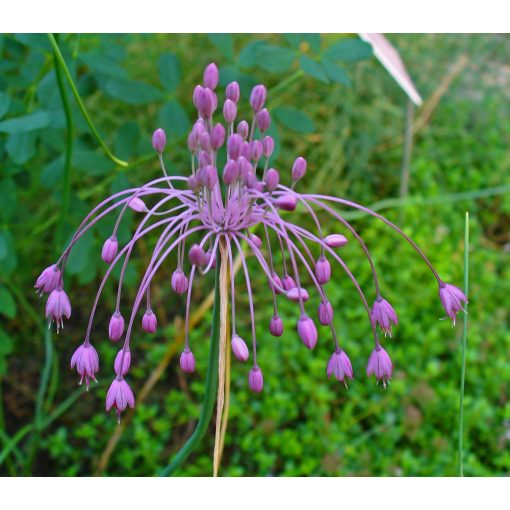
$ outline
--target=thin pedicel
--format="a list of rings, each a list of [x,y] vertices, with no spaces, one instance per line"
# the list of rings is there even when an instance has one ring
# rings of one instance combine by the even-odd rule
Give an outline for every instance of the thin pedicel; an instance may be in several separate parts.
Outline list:
[[[71,316],[71,306],[64,288],[64,273],[69,254],[80,238],[105,216],[120,211],[111,236],[105,240],[101,255],[108,268],[101,282],[94,300],[83,344],[73,354],[70,368],[75,368],[87,387],[99,371],[99,356],[90,341],[95,314],[104,288],[117,264],[123,259],[118,285],[116,303],[108,328],[108,337],[115,342],[125,338],[114,362],[115,377],[106,396],[106,409],[115,408],[119,418],[126,406],[135,407],[135,397],[126,379],[132,361],[131,338],[139,307],[146,303],[140,327],[146,332],[155,333],[159,324],[151,299],[151,285],[162,264],[175,257],[170,286],[176,294],[186,296],[185,345],[180,357],[181,370],[190,374],[197,368],[188,332],[193,284],[197,275],[204,275],[216,267],[220,244],[229,269],[232,326],[231,349],[240,362],[251,362],[248,380],[250,390],[259,393],[264,387],[262,368],[258,365],[254,299],[249,269],[242,243],[246,244],[266,278],[272,295],[273,309],[269,324],[269,333],[277,338],[283,334],[284,324],[278,312],[279,299],[288,299],[298,304],[297,335],[308,349],[313,349],[322,336],[307,309],[310,292],[303,284],[311,284],[320,297],[320,303],[315,315],[321,325],[328,328],[333,342],[333,352],[327,364],[326,372],[345,384],[354,377],[351,361],[338,340],[334,324],[334,311],[327,294],[327,288],[336,275],[332,263],[336,262],[351,281],[364,306],[373,335],[374,347],[369,357],[366,371],[385,387],[391,378],[393,366],[390,357],[381,345],[377,328],[389,336],[399,321],[392,305],[382,296],[376,270],[368,248],[356,230],[333,206],[337,204],[360,210],[382,221],[406,240],[424,261],[438,282],[440,300],[446,313],[454,321],[468,299],[460,289],[443,281],[421,249],[401,229],[379,214],[352,201],[333,196],[299,193],[296,188],[308,169],[304,157],[297,157],[290,172],[290,187],[280,183],[280,172],[270,166],[275,141],[267,134],[272,119],[266,105],[267,91],[263,84],[254,87],[249,98],[252,114],[251,121],[241,120],[235,124],[239,109],[240,89],[236,81],[227,85],[222,110],[225,125],[213,122],[213,114],[218,108],[217,88],[219,75],[216,65],[210,64],[205,68],[203,84],[195,88],[192,99],[199,115],[186,141],[191,154],[190,177],[169,176],[162,159],[167,137],[162,129],[155,130],[152,140],[164,176],[137,187],[117,193],[104,200],[86,216],[58,261],[44,270],[36,281],[35,287],[39,294],[47,293],[46,315],[50,324],[55,321],[58,332],[63,326],[63,319]],[[121,314],[121,300],[125,272],[134,247],[139,240],[157,231],[159,236],[127,316]],[[375,293],[374,304],[370,307],[362,288],[337,250],[348,242],[350,236],[359,244],[371,268]],[[251,351],[236,326],[236,282],[233,267],[234,251],[239,255],[242,268],[239,278],[243,279],[247,290],[251,330]],[[119,246],[116,232],[128,208],[143,216],[127,245]],[[315,230],[305,229],[300,222],[292,222],[292,211],[301,207],[310,217]],[[218,169],[218,153],[225,146],[227,160],[223,169]],[[346,232],[327,232],[332,219]],[[281,268],[277,267],[272,245],[281,253]],[[328,224],[321,223],[319,215],[327,215]]]

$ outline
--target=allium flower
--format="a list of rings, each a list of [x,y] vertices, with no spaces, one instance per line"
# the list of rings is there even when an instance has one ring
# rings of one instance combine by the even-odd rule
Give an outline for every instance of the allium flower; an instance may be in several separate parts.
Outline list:
[[[75,351],[71,359],[70,366],[72,370],[76,366],[76,370],[81,377],[79,384],[81,385],[84,379],[85,380],[87,392],[88,391],[91,379],[97,382],[95,375],[99,369],[99,358],[96,350],[90,343],[85,342]]]
[[[108,333],[112,340],[124,339],[114,365],[116,376],[106,398],[107,410],[115,407],[119,415],[128,406],[134,407],[134,396],[124,377],[130,370],[132,344],[139,334],[135,322],[145,301],[142,329],[149,332],[156,331],[157,321],[151,306],[151,287],[164,263],[169,264],[172,289],[185,299],[185,346],[180,358],[181,369],[187,373],[195,372],[196,364],[190,345],[189,322],[194,278],[207,274],[217,266],[228,267],[230,303],[233,353],[238,359],[252,363],[247,383],[252,391],[259,392],[263,389],[262,371],[258,364],[254,297],[258,289],[252,288],[252,270],[266,278],[273,306],[268,330],[274,337],[282,336],[284,327],[278,311],[281,300],[288,300],[296,309],[293,327],[307,348],[313,349],[320,338],[307,301],[315,294],[320,305],[317,313],[319,322],[327,328],[327,336],[321,328],[320,342],[330,336],[334,349],[326,372],[344,383],[353,377],[351,362],[337,341],[331,303],[327,291],[332,275],[341,269],[352,284],[364,307],[375,346],[368,363],[367,372],[385,385],[392,373],[392,364],[378,337],[377,324],[387,334],[398,320],[392,306],[381,298],[377,273],[368,248],[355,229],[334,207],[352,208],[377,218],[406,240],[424,261],[438,282],[441,301],[446,312],[453,322],[467,299],[459,289],[443,282],[421,249],[398,227],[378,213],[344,198],[297,191],[306,184],[307,161],[300,155],[282,172],[273,163],[274,139],[265,133],[271,122],[265,85],[256,85],[249,96],[251,114],[248,119],[241,118],[240,89],[236,81],[227,85],[225,96],[218,90],[219,74],[215,63],[205,68],[203,85],[197,85],[192,96],[198,117],[186,139],[191,158],[189,170],[174,176],[167,174],[163,159],[166,135],[162,129],[155,130],[152,141],[164,175],[139,186],[116,193],[103,201],[86,216],[58,261],[42,272],[35,284],[37,291],[49,293],[45,314],[61,328],[63,319],[71,315],[71,307],[63,286],[63,275],[70,252],[82,236],[108,215],[117,215],[112,234],[105,243],[102,255],[108,266],[93,303],[84,342],[73,357],[73,365],[87,382],[95,377],[99,363],[90,344],[93,323],[102,292],[117,265],[121,265],[115,310],[110,321]],[[158,237],[139,284],[126,324],[119,310],[127,265],[137,242],[156,232]],[[363,291],[341,254],[346,242],[356,242],[364,254],[372,272],[375,302],[371,310]],[[139,222],[130,239],[123,247],[116,244],[118,229],[129,207],[138,214]],[[239,291],[248,302],[248,313],[235,314]],[[243,339],[244,317],[248,317],[251,328],[250,349]],[[235,283],[234,256],[241,262],[239,288]],[[226,126],[212,120],[217,109],[217,117],[225,118]],[[224,168],[219,167],[219,161],[225,161]],[[246,262],[249,254],[253,265]]]

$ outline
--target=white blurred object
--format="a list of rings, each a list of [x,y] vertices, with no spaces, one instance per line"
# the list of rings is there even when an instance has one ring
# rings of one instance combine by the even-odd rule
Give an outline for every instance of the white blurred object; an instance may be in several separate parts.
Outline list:
[[[420,106],[423,102],[411,79],[399,54],[383,34],[377,33],[360,33],[359,36],[365,41],[371,44],[373,48],[374,54],[415,105]]]

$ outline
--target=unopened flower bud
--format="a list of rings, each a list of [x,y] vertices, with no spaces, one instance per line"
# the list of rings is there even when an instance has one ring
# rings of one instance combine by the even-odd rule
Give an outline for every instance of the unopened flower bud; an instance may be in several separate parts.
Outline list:
[[[278,337],[282,336],[284,328],[282,318],[281,320],[280,316],[275,314],[271,319],[270,324],[270,332],[272,336]]]
[[[250,98],[250,104],[255,112],[259,112],[263,108],[266,98],[267,91],[265,86],[261,84],[255,86],[252,90]]]
[[[237,106],[235,102],[233,100],[227,99],[224,104],[223,110],[223,114],[226,122],[229,124],[233,123],[237,115]]]
[[[172,275],[171,282],[172,289],[178,294],[183,294],[187,292],[188,288],[188,279],[184,273],[181,269],[176,269]]]
[[[259,249],[261,248],[262,244],[262,240],[255,234],[250,234],[249,237],[250,241]]]
[[[199,140],[197,134],[192,130],[189,134],[187,140],[188,150],[189,148],[190,152],[194,154],[198,150],[199,144]]]
[[[216,185],[218,182],[218,176],[217,171],[215,167],[211,165],[208,166],[204,168],[204,184],[208,190],[213,190]]]
[[[193,103],[198,110],[198,100],[199,96],[205,88],[200,85],[197,85],[194,90],[193,97]]]
[[[214,109],[214,103],[215,99],[212,90],[208,88],[202,88],[198,90],[196,100],[196,106],[199,114],[202,118],[206,119],[210,118]]]
[[[331,303],[328,301],[324,302],[324,301],[319,304],[318,310],[318,314],[319,322],[323,325],[330,325],[333,320],[333,309]]]
[[[117,354],[114,363],[114,369],[116,374],[122,376],[126,375],[128,373],[131,363],[131,352],[129,348],[124,349],[120,349]]]
[[[274,150],[274,139],[270,136],[265,136],[262,141],[263,147],[263,153],[264,157],[269,158],[272,154]]]
[[[212,149],[211,137],[208,132],[203,132],[200,136],[200,140],[199,138],[201,149],[204,151],[210,152]]]
[[[204,86],[212,90],[213,90],[217,87],[219,80],[219,72],[217,67],[215,63],[211,63],[205,68],[203,78]]]
[[[185,348],[180,357],[180,366],[182,370],[186,373],[193,373],[196,368],[196,363],[195,358],[192,352],[189,348]]]
[[[204,168],[207,166],[212,164],[212,159],[210,153],[206,152],[205,150],[201,150],[198,155],[198,160],[199,166],[200,168]]]
[[[243,141],[242,137],[238,134],[233,134],[228,138],[227,145],[227,149],[229,158],[235,160],[239,157]]]
[[[148,309],[145,313],[142,319],[142,328],[145,332],[150,333],[155,333],[157,329],[157,320],[156,316],[152,310]]]
[[[279,173],[278,171],[272,168],[271,168],[267,171],[266,178],[266,187],[267,191],[271,192],[273,191],[278,187],[280,178]]]
[[[106,240],[103,246],[102,251],[102,260],[110,265],[116,257],[118,250],[118,242],[116,238],[112,236]]]
[[[317,280],[319,284],[323,285],[327,283],[331,277],[331,265],[327,259],[323,254],[318,260],[315,266],[315,273]]]
[[[141,198],[137,197],[133,197],[128,203],[129,207],[136,212],[143,212],[147,211],[146,205],[145,204]]]
[[[240,361],[244,362],[248,360],[249,356],[249,351],[247,346],[244,340],[238,335],[234,334],[232,338],[231,343],[232,350],[236,358]]]
[[[166,134],[164,130],[160,128],[159,128],[154,131],[152,138],[152,143],[153,147],[158,153],[162,153],[165,147],[166,143]]]
[[[240,155],[247,159],[248,160],[250,160],[251,156],[251,146],[249,142],[245,141],[242,145],[241,148]]]
[[[340,234],[330,234],[324,238],[324,242],[328,247],[332,248],[341,247],[347,244],[348,240],[346,237]]]
[[[212,130],[210,138],[211,146],[213,150],[217,150],[224,144],[225,140],[226,132],[224,127],[221,123],[217,123]]]
[[[286,274],[282,279],[282,285],[285,291],[288,291],[296,287],[296,283],[294,279],[290,275]]]
[[[200,184],[197,177],[192,175],[188,177],[187,184],[189,189],[196,192],[200,188]]]
[[[283,292],[279,289],[284,288],[281,280],[280,278],[274,271],[271,275],[271,279],[269,279],[269,286],[271,290],[277,294],[281,294]],[[276,284],[279,288],[275,287]]]
[[[244,179],[246,180],[249,174],[249,173],[253,173],[253,168],[246,157],[241,155],[238,159],[237,161],[239,170],[239,176]]]
[[[249,131],[249,125],[247,121],[243,120],[238,123],[237,128],[237,132],[242,138],[244,141],[248,137]]]
[[[267,109],[265,108],[263,109],[257,113],[256,118],[256,122],[259,129],[261,133],[263,133],[268,130],[271,124],[271,118],[269,113]]]
[[[255,140],[251,142],[250,147],[250,153],[251,159],[255,161],[256,162],[260,159],[262,155],[263,147],[262,143],[258,140]]]
[[[300,338],[304,344],[308,349],[313,349],[317,342],[318,335],[316,327],[312,319],[306,316],[304,316],[299,319],[297,326],[298,334]]]
[[[232,184],[237,178],[239,174],[239,168],[237,162],[234,160],[229,160],[224,168],[223,175],[223,180],[226,185]]]
[[[287,295],[288,299],[295,302],[299,302],[300,301],[304,302],[308,301],[309,297],[309,295],[307,291],[303,288],[294,287],[287,291]]]
[[[292,168],[292,179],[293,181],[297,181],[301,179],[305,174],[306,172],[307,164],[306,160],[302,157],[298,157],[295,161]]]
[[[293,211],[296,209],[297,201],[294,195],[293,195],[289,193],[280,196],[274,201],[275,205],[281,209],[287,211]]]
[[[250,390],[256,393],[260,393],[263,389],[263,377],[262,372],[258,366],[254,366],[250,371],[249,376],[249,386]]]
[[[120,312],[116,311],[112,316],[109,323],[109,327],[108,331],[110,340],[114,341],[118,341],[122,337],[124,329],[124,319],[120,313]]]
[[[201,266],[207,264],[207,257],[205,251],[198,244],[194,244],[189,251],[189,258],[190,262],[194,265]]]
[[[227,99],[233,101],[231,102],[237,103],[239,99],[240,95],[240,88],[238,83],[234,81],[234,82],[229,83],[226,88],[226,97]]]

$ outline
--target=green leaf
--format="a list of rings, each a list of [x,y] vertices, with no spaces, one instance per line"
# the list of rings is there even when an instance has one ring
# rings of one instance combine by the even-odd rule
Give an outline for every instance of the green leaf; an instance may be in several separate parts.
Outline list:
[[[72,163],[75,168],[82,171],[86,174],[92,176],[102,175],[112,170],[112,163],[108,160],[105,157],[102,153],[86,150],[82,150],[74,152]]]
[[[7,177],[0,181],[0,188],[2,195],[2,205],[0,208],[0,218],[6,222],[14,221],[12,220],[19,215],[18,200],[17,196],[18,194],[16,183],[12,178]]]
[[[158,64],[160,81],[167,92],[174,92],[179,84],[181,77],[181,71],[180,62],[177,56],[170,53],[161,55],[159,59]]]
[[[240,52],[238,60],[238,64],[240,67],[247,68],[255,67],[257,64],[257,53],[260,48],[267,45],[264,41],[253,41],[245,46]],[[221,73],[220,76],[221,79]]]
[[[20,42],[20,43],[33,49],[42,50],[46,52],[51,52],[51,47],[48,38],[46,34],[28,33],[20,33],[15,35],[16,40]]]
[[[257,49],[257,64],[264,69],[268,71],[277,73],[286,71],[291,67],[296,55],[295,51],[274,45],[265,44]]]
[[[158,101],[162,99],[163,95],[161,91],[153,86],[143,82],[112,79],[107,82],[106,87],[106,92],[112,97],[129,104],[144,104]]]
[[[139,127],[136,122],[130,121],[120,127],[117,133],[114,145],[116,155],[122,159],[126,160],[130,159],[138,154],[139,144],[141,136]]]
[[[233,38],[230,33],[218,33],[214,34],[208,34],[208,36],[211,41],[226,58],[230,60],[234,60],[234,51]]]
[[[17,257],[14,242],[12,235],[9,230],[5,229],[0,231],[0,274],[5,277],[9,275],[17,266]]]
[[[305,42],[309,45],[313,52],[318,53],[320,50],[321,43],[321,39],[320,34],[314,33],[289,33],[285,34],[285,38],[290,45],[296,49],[300,51],[301,43]]]
[[[325,51],[325,55],[328,59],[339,60],[345,62],[356,62],[370,58],[373,52],[370,44],[357,38],[351,38],[349,39],[344,39],[332,45]]]
[[[3,314],[5,317],[13,319],[16,315],[16,303],[11,293],[6,287],[0,286],[0,314]]]
[[[325,70],[328,76],[333,82],[341,84],[346,86],[350,86],[351,82],[349,77],[344,69],[340,67],[330,60],[324,59],[322,63]]]
[[[325,83],[329,83],[329,80],[325,70],[321,63],[303,54],[300,59],[300,64],[303,71],[314,78]]]
[[[272,110],[274,116],[283,126],[300,133],[312,133],[315,129],[314,123],[310,117],[304,113],[294,108],[288,107],[279,107]]]
[[[0,92],[0,118],[1,118],[8,112],[10,105],[10,98],[6,93],[2,92]]]
[[[59,184],[59,183],[63,177],[64,169],[64,156],[60,156],[46,165],[41,173],[40,180],[41,184],[44,188],[51,189]]]
[[[33,132],[27,132],[23,133],[15,133],[9,135],[5,148],[12,161],[19,165],[24,164],[34,156],[36,152],[36,146],[37,134]]]
[[[45,111],[39,111],[20,117],[8,119],[0,122],[0,132],[5,133],[13,134],[30,132],[31,131],[44,128],[48,126],[50,122],[50,116]]]
[[[164,129],[170,138],[178,138],[187,134],[191,126],[189,118],[186,112],[177,101],[169,101],[160,111],[158,117],[158,125]]]
[[[98,74],[123,79],[128,79],[128,75],[127,71],[108,56],[96,53],[84,53],[79,55],[79,60],[87,66],[91,70]]]
[[[256,83],[252,76],[242,73],[239,68],[234,65],[227,65],[219,68],[220,77],[220,85],[225,86],[232,81],[236,81],[239,83],[241,90],[248,90],[252,88]]]

